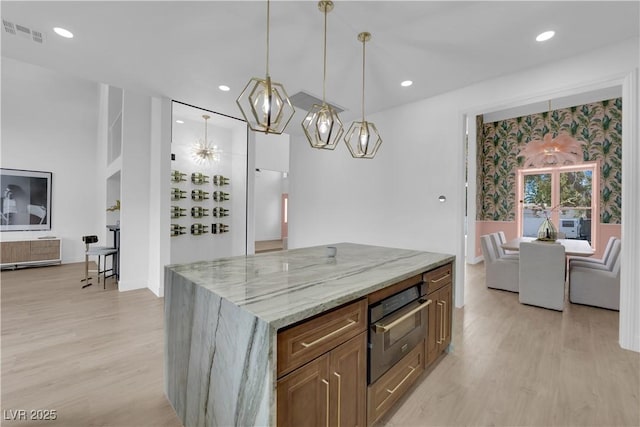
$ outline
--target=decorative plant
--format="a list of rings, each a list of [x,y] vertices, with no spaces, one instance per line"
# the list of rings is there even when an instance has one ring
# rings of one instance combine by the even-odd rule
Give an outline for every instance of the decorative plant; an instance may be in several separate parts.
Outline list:
[[[121,207],[121,203],[119,199],[117,199],[115,205],[113,205],[107,208],[106,210],[111,212],[115,211],[119,211]]]

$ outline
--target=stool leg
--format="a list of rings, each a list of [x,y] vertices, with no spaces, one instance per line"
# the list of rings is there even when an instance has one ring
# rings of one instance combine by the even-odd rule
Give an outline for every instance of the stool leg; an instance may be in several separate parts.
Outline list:
[[[97,273],[98,283],[100,283],[100,268],[101,262],[100,264],[101,258],[100,254],[99,256],[98,254],[98,262],[97,266],[98,270]]]
[[[82,290],[83,289],[93,284],[89,282],[88,265],[89,257],[87,253],[89,249],[87,243],[86,247],[85,256],[85,278],[80,281],[86,283],[82,286]]]

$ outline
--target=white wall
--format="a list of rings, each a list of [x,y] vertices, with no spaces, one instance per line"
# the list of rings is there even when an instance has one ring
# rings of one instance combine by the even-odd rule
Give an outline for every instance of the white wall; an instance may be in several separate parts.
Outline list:
[[[242,122],[229,118],[226,127],[208,124],[208,138],[220,151],[219,161],[208,164],[198,164],[192,157],[192,147],[194,142],[204,138],[204,121],[180,117],[186,123],[174,125],[171,148],[176,160],[171,162],[171,169],[187,174],[185,182],[167,184],[166,191],[173,187],[186,191],[187,198],[179,201],[170,201],[170,205],[179,206],[186,210],[186,216],[170,221],[185,227],[186,234],[170,238],[170,263],[183,263],[246,254],[246,214],[247,140],[246,125]],[[209,216],[197,219],[190,217],[191,209],[194,205],[209,209]],[[209,227],[207,234],[195,236],[190,234],[190,226],[195,223],[201,223]],[[209,183],[201,184],[192,184],[190,179],[192,172],[200,172],[209,176]],[[209,199],[199,202],[191,200],[191,191],[198,189],[208,192]],[[221,223],[229,225],[229,233],[211,234],[211,223]],[[211,209],[216,206],[229,209],[229,217],[217,218],[212,216]],[[230,185],[214,186],[212,178],[217,173],[230,179]],[[229,193],[229,200],[219,203],[214,201],[212,193],[217,190]]]
[[[123,100],[122,156],[121,184],[120,243],[120,270],[119,291],[149,287],[149,219],[151,215],[159,215],[159,212],[150,212],[150,180],[151,101],[149,97],[125,90]]]
[[[255,136],[256,162],[256,168],[285,172],[289,171],[290,145],[290,138],[288,134],[280,134],[282,135],[270,134],[266,135],[256,131]]]
[[[298,247],[346,240],[356,242],[451,253],[457,256],[456,305],[463,305],[464,255],[463,219],[464,215],[464,113],[471,110],[481,112],[484,106],[512,106],[514,100],[538,100],[550,94],[562,95],[583,85],[593,86],[595,82],[608,80],[615,76],[621,77],[638,67],[638,38],[619,44],[537,68],[481,83],[425,100],[368,116],[377,126],[384,141],[375,160],[351,159],[343,143],[333,152],[309,149],[301,134],[291,135],[291,162],[289,247]],[[441,194],[447,197],[447,203],[439,203],[436,198]],[[635,300],[632,312],[640,312],[640,303]],[[636,199],[640,189],[636,186]]]
[[[282,194],[288,191],[288,179],[284,179],[281,172],[289,172],[290,146],[290,136],[286,134],[279,135],[271,134],[266,134],[255,132],[255,171],[254,175],[255,185],[254,193],[255,213],[255,241],[282,239],[281,222],[281,200]]]
[[[99,89],[98,84],[4,57],[2,63],[1,167],[6,168],[51,171],[53,175],[52,198],[52,229],[47,231],[29,232],[1,232],[1,240],[14,240],[34,238],[46,235],[54,235],[62,239],[62,261],[66,263],[84,261],[84,246],[80,237],[89,234],[104,235],[99,218],[104,218],[103,201],[96,190],[100,176],[96,168],[96,151]]]
[[[272,240],[277,240],[281,239],[281,198],[283,186],[282,172],[263,169],[259,171],[255,171],[255,241]]]
[[[168,190],[170,185],[171,107],[171,100],[164,98],[152,98],[151,123],[150,176],[149,207],[150,211],[149,220],[149,276],[148,281],[150,290],[160,297],[164,296],[164,266],[170,263],[170,237],[168,232],[170,225],[170,194]]]

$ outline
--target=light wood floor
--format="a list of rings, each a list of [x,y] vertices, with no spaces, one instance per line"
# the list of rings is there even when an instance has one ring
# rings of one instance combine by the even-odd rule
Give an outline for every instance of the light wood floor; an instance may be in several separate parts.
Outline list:
[[[516,294],[488,289],[484,286],[483,266],[469,266],[465,309],[455,310],[453,352],[447,355],[383,421],[388,426],[451,426],[474,425],[514,426],[587,426],[640,425],[640,354],[621,350],[617,344],[618,312],[568,304],[564,314],[519,304]],[[26,423],[3,421],[1,425],[84,426],[181,426],[163,395],[163,301],[147,290],[119,293],[112,282],[105,292],[98,284],[81,290],[82,264],[1,272],[2,349],[1,406],[3,411],[22,409],[56,409],[58,421]]]
[[[9,409],[52,409],[57,411],[58,421],[24,423],[3,421],[2,425],[75,426],[181,426],[163,393],[163,301],[148,290],[117,292],[115,283],[109,279],[106,292],[95,280],[92,286],[82,289],[79,279],[84,276],[84,263],[1,272],[1,304],[2,336],[1,348],[2,374],[1,391],[3,416]]]
[[[445,356],[429,375],[420,382],[396,410],[383,419],[388,426],[640,426],[640,354],[620,349],[618,342],[618,312],[565,303],[564,313],[520,304],[516,293],[487,289],[484,280],[484,264],[468,266],[464,309],[456,309],[454,313],[453,352]]]
[[[283,240],[265,240],[263,241],[255,241],[255,253],[261,253],[268,252],[279,251],[283,250]]]

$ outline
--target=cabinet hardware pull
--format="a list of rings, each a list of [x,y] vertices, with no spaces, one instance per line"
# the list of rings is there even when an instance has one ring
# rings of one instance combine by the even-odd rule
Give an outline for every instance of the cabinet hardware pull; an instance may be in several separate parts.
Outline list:
[[[391,394],[395,393],[398,389],[398,388],[402,386],[402,385],[414,372],[416,368],[409,366],[410,371],[403,379],[398,385],[391,390],[390,389],[386,389],[387,392]]]
[[[338,329],[311,342],[312,343],[301,342],[301,345],[305,348],[307,348],[317,344],[341,332],[357,323],[355,320],[349,319],[348,320],[348,324]]]
[[[341,375],[334,371],[334,375],[338,378],[338,386],[337,407],[337,427],[340,427],[341,415]]]
[[[397,319],[386,325],[378,323],[375,324],[375,333],[377,334],[384,333],[390,330],[394,327],[408,318],[426,307],[432,303],[432,300],[428,300],[408,312]]]
[[[447,308],[446,301],[442,301],[443,309],[443,322],[441,323],[443,326],[442,336],[442,340],[443,344],[446,340],[447,322],[447,312],[446,314]]]
[[[442,335],[442,312],[444,311],[444,307],[442,305],[442,301],[438,301],[436,304],[440,307],[440,327],[438,330],[438,338],[436,342],[436,343],[441,344],[444,342],[444,338]]]
[[[448,273],[435,280],[431,280],[431,283],[437,283],[449,277],[450,277],[450,273]]]
[[[329,427],[330,425],[329,415],[330,403],[330,394],[329,383],[327,380],[323,379],[322,378],[322,382],[326,385],[326,426]]]

